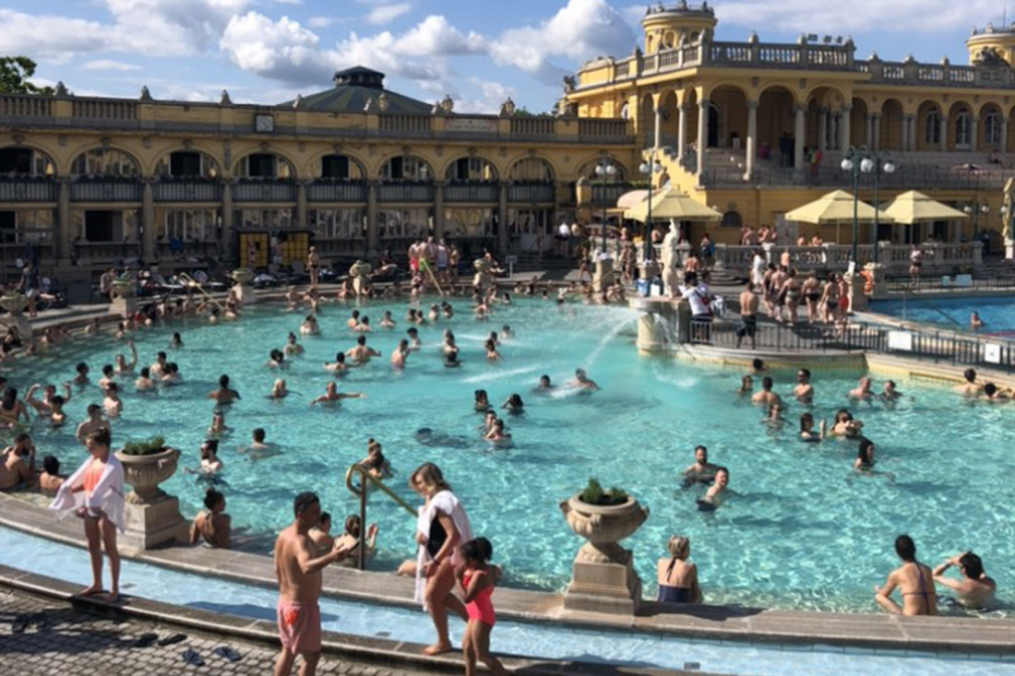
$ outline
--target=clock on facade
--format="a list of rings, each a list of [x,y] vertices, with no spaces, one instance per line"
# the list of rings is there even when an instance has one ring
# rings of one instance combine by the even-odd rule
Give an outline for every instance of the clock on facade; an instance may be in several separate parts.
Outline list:
[[[274,132],[274,119],[272,115],[264,114],[255,115],[255,130],[258,132]]]

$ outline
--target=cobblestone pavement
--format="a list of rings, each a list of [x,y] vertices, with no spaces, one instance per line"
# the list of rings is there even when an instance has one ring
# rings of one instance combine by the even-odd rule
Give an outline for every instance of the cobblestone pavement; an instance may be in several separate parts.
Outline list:
[[[0,591],[0,673],[22,676],[156,676],[184,674],[263,675],[272,673],[275,650],[271,647],[227,637],[223,639],[176,627],[162,626],[133,619],[120,622],[73,609],[69,604],[18,592]],[[318,673],[357,676],[398,676],[419,673],[346,662],[324,656],[319,664]],[[188,634],[187,640],[167,646],[133,647],[137,637],[149,632],[158,634],[161,639],[178,633]],[[212,651],[223,644],[232,648],[241,656],[237,662],[230,662]],[[204,659],[205,667],[190,666],[181,655],[190,648]],[[31,621],[22,633],[14,633],[16,619],[26,617]]]

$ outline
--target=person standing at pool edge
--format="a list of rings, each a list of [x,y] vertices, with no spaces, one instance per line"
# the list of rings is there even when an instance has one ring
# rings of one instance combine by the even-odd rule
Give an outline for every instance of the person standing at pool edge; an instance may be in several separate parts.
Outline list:
[[[275,569],[279,586],[279,597],[277,607],[277,621],[282,649],[276,660],[274,672],[275,676],[290,675],[296,654],[300,655],[304,662],[300,672],[301,676],[311,676],[315,674],[321,650],[321,623],[318,602],[322,585],[322,571],[327,565],[343,560],[348,552],[337,543],[329,552],[318,556],[316,547],[309,535],[310,530],[319,523],[321,516],[320,500],[314,492],[303,492],[294,499],[294,522],[279,534],[274,547]]]

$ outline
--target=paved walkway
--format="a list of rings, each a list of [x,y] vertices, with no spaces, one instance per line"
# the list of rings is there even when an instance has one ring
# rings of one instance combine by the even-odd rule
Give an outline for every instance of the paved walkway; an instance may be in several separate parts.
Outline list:
[[[164,638],[179,633],[180,629],[134,620],[120,622],[73,609],[70,604],[21,593],[0,592],[0,673],[24,676],[117,676],[158,676],[195,673],[260,676],[271,673],[276,652],[273,648],[230,638],[225,642],[209,635],[188,631],[186,640],[168,646],[134,647],[134,643],[142,634],[153,632]],[[397,676],[421,673],[347,662],[324,656],[317,673],[357,676]],[[232,663],[214,654],[212,650],[221,645],[230,645],[241,657]],[[189,648],[204,658],[205,667],[194,667],[184,661],[181,654]],[[23,616],[30,618],[30,625],[18,634],[13,633],[15,620]]]

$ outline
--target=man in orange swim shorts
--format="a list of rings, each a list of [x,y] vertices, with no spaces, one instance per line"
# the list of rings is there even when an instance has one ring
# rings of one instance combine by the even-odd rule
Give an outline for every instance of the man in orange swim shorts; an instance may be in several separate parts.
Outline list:
[[[295,521],[280,533],[274,546],[274,558],[279,586],[279,596],[277,608],[277,620],[282,648],[275,665],[275,676],[286,676],[290,674],[297,653],[303,658],[300,676],[311,676],[315,673],[321,650],[321,623],[318,602],[322,585],[322,571],[325,566],[343,559],[348,555],[348,550],[337,545],[329,552],[320,556],[308,532],[320,522],[321,508],[318,496],[310,491],[296,495],[294,503]]]

